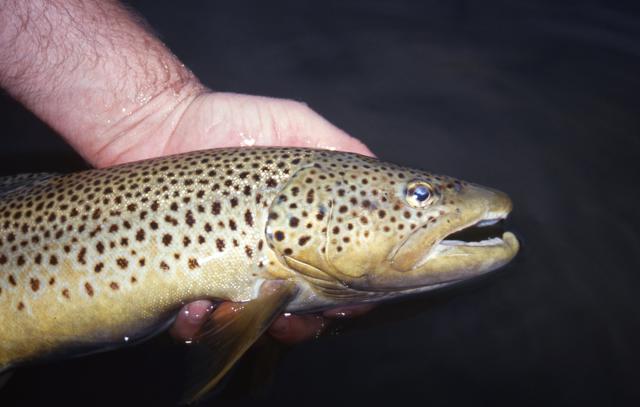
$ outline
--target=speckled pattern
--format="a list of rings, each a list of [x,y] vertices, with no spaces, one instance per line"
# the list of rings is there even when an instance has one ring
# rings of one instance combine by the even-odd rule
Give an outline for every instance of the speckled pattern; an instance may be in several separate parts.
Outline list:
[[[170,317],[181,304],[201,297],[245,302],[254,298],[257,286],[265,279],[295,278],[301,288],[301,298],[293,308],[338,302],[356,295],[344,285],[345,276],[361,275],[416,229],[438,221],[439,215],[456,207],[455,198],[467,183],[389,164],[354,154],[290,148],[249,148],[202,151],[66,175],[21,178],[22,186],[5,192],[0,201],[0,327],[0,367],[60,349],[132,339]],[[441,203],[435,207],[415,208],[403,201],[407,182],[417,178],[429,182]]]

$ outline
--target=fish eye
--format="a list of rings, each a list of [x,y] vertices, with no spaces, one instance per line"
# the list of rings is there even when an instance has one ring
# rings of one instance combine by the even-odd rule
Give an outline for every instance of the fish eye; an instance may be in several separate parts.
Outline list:
[[[432,202],[434,196],[432,187],[429,183],[422,181],[414,181],[407,184],[406,195],[406,199],[409,204],[414,207],[424,207]]]

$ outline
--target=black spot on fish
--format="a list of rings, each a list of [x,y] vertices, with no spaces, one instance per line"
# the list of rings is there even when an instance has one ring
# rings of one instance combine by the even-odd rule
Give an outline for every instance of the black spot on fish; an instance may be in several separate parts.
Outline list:
[[[82,247],[78,253],[77,258],[78,262],[83,265],[86,264],[86,251],[87,251],[85,247]]]
[[[31,278],[30,281],[31,290],[35,292],[39,290],[40,286],[40,280],[36,278]]]
[[[244,215],[245,222],[248,226],[252,227],[253,225],[253,216],[250,210],[248,209],[247,209]]]
[[[128,265],[128,261],[124,258],[121,257],[116,260],[117,265],[122,269],[126,269]]]

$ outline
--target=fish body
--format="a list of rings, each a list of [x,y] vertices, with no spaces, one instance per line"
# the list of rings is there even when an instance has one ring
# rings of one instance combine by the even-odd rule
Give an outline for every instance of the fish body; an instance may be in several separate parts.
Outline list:
[[[248,303],[260,298],[268,282],[286,282],[288,287],[275,310],[304,311],[344,304],[376,301],[408,293],[432,289],[490,271],[508,262],[518,251],[518,243],[511,233],[478,242],[467,243],[446,237],[470,226],[494,223],[506,217],[512,204],[502,193],[462,181],[398,166],[355,154],[321,150],[290,148],[245,148],[201,151],[64,175],[37,175],[6,179],[0,187],[0,370],[62,351],[78,352],[107,344],[119,344],[141,337],[170,322],[181,305],[200,298]]]

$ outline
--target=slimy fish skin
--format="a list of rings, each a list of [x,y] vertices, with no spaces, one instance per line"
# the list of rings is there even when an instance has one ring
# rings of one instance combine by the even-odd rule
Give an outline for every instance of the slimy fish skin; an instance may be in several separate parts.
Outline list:
[[[0,371],[57,353],[78,353],[148,335],[170,322],[183,303],[204,298],[245,303],[224,327],[203,332],[202,338],[212,335],[227,337],[226,353],[196,397],[214,385],[279,312],[316,310],[341,305],[376,301],[437,288],[489,272],[509,262],[519,250],[516,238],[510,232],[488,234],[511,210],[511,200],[501,192],[448,177],[399,166],[352,153],[294,148],[240,148],[200,151],[64,175],[50,174],[21,175],[0,180]]]

